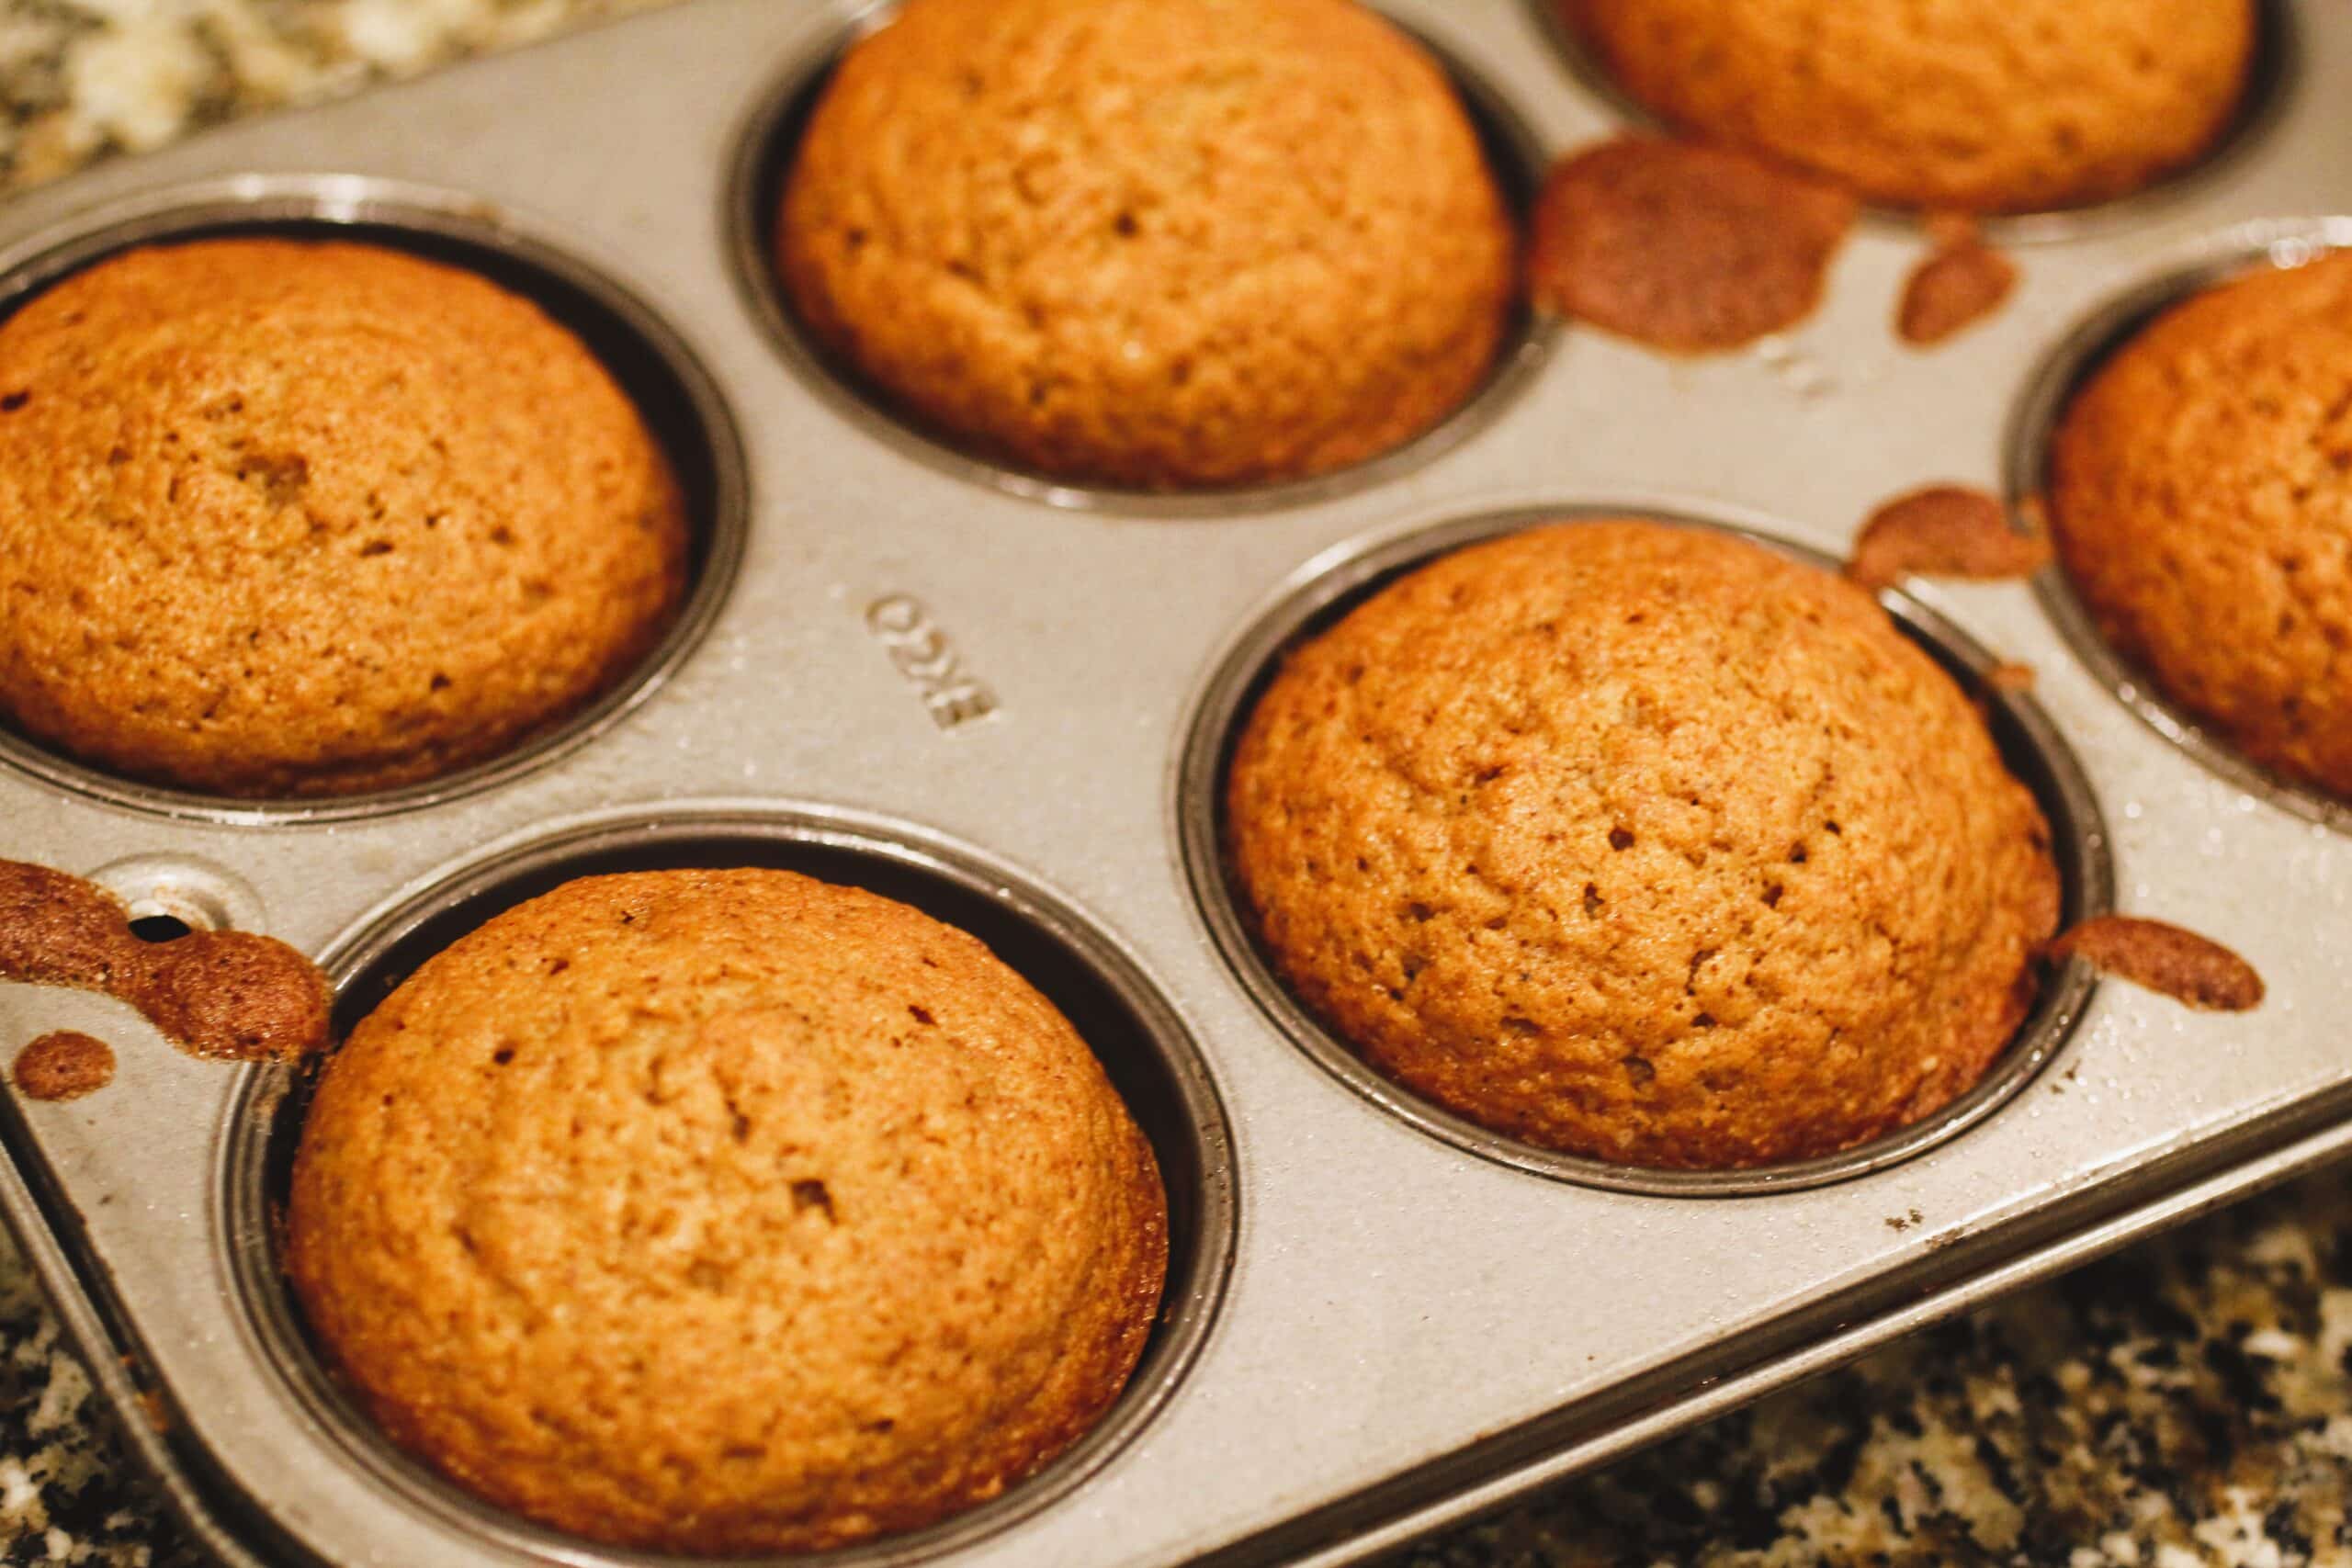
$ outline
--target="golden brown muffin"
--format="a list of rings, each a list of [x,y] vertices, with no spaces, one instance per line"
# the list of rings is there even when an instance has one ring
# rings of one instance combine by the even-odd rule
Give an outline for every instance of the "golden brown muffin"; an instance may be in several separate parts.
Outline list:
[[[2049,453],[2047,511],[2061,562],[2106,638],[2170,695],[2254,759],[2285,776],[2352,799],[2352,251],[2289,270],[2261,270],[2171,308],[2116,353],[2076,395],[2055,431]]]
[[[288,1271],[318,1338],[390,1436],[482,1498],[607,1543],[713,1554],[807,1551],[914,1528],[994,1496],[1077,1439],[1118,1395],[1154,1323],[1167,1255],[1165,1200],[1151,1149],[1086,1046],[1051,1005],[972,937],[880,897],[770,870],[692,871],[584,878],[499,916],[424,964],[356,1030],[328,1068],[302,1132],[288,1219]]]
[[[1702,135],[1748,146],[1843,180],[1870,199],[1903,207],[2008,212],[2075,207],[2127,194],[2191,163],[2211,148],[2231,122],[2247,81],[2256,39],[2253,0],[1555,0],[1605,68],[1634,98],[1672,122]]]
[[[1176,490],[1272,481],[1325,472],[1395,447],[1435,424],[1476,389],[1495,358],[1509,316],[1514,268],[1512,227],[1472,125],[1442,72],[1419,48],[1353,0],[910,0],[895,21],[849,51],[809,119],[781,208],[775,243],[789,299],[817,341],[921,423],[986,454],[1067,480]]]
[[[1635,520],[1548,526],[1457,551],[1404,577],[1296,650],[1265,691],[1239,741],[1227,786],[1230,863],[1269,952],[1295,991],[1385,1074],[1490,1128],[1557,1150],[1656,1168],[1751,1167],[1833,1152],[1926,1117],[1967,1089],[2003,1050],[2036,994],[2032,957],[2055,927],[2060,889],[2036,801],[2006,770],[1981,717],[1951,681],[1852,584],[1720,534]]]
[[[528,302],[467,271],[368,245],[226,238],[123,253],[57,284],[0,326],[0,716],[36,739],[124,775],[241,796],[339,795],[412,783],[491,757],[573,712],[636,664],[669,622],[683,588],[685,537],[682,503],[663,455],[629,401],[582,343]]]

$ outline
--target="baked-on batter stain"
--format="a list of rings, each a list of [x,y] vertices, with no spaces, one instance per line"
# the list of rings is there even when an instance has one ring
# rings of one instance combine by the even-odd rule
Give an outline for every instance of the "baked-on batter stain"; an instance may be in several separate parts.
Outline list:
[[[1849,580],[1872,590],[1891,587],[1906,575],[1995,580],[2029,577],[2048,562],[2051,551],[2046,539],[2038,534],[2022,534],[2010,527],[2000,501],[1988,493],[1962,486],[1939,484],[1906,493],[1882,504],[1865,523],[1844,572]]]
[[[1811,313],[1819,300],[1827,266],[1856,217],[1856,198],[1839,187],[1735,149],[1651,136],[1625,136],[1583,150],[1555,165],[1539,197],[1532,220],[1529,257],[1530,294],[1538,308],[1577,318],[1645,344],[1677,352],[1702,353],[1729,349],[1793,324]]]
[[[176,1046],[198,1057],[234,1060],[287,1060],[324,1049],[328,1040],[329,998],[323,976],[309,959],[277,939],[242,931],[196,932],[166,943],[145,943],[130,930],[128,909],[111,893],[81,878],[30,863],[0,861],[0,978],[104,992],[138,1008]]]
[[[74,1031],[56,1031],[36,1037],[17,1055],[10,1073],[17,1089],[28,1098],[49,1101],[71,1100],[98,1090],[112,1081],[116,1062],[111,1046],[92,1036]]]
[[[1931,219],[1927,230],[1934,249],[1919,263],[1907,280],[1897,312],[1896,330],[1903,341],[1920,347],[1939,344],[1995,311],[2013,290],[2019,274],[2015,264],[2004,254],[1984,243],[1973,220],[1963,216]]]
[[[2203,1010],[2246,1011],[2259,1005],[2265,994],[2264,981],[2251,964],[2229,949],[2200,935],[2161,921],[2113,914],[2092,918],[2064,931],[2049,944],[2048,953],[2058,960],[2079,956],[2101,971]]]

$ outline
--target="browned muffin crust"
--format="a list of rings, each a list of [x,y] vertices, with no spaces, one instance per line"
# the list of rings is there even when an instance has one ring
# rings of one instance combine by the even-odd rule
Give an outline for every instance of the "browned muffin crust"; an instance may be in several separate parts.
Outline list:
[[[2166,311],[2103,365],[2066,410],[2051,443],[2046,505],[2059,558],[2105,637],[2167,694],[2252,758],[2286,777],[2352,799],[2352,251],[2289,270],[2263,270],[2194,297]]]
[[[627,398],[582,343],[526,300],[463,270],[376,247],[266,239],[220,239],[122,253],[58,284],[0,325],[0,714],[38,739],[122,774],[243,797],[344,794],[423,780],[502,752],[605,690],[643,655],[668,622],[682,590],[686,536],[680,498],[662,454]]]
[[[789,299],[816,340],[920,422],[984,454],[1072,481],[1169,489],[1230,486],[1309,476],[1373,457],[1423,433],[1467,398],[1488,372],[1507,325],[1515,271],[1511,226],[1474,129],[1440,67],[1394,28],[1351,0],[911,0],[893,22],[852,50],[825,90],[797,152],[775,239]]]
[[[1917,209],[2011,212],[2079,206],[2127,194],[2197,160],[2230,125],[2248,80],[2256,37],[2254,0],[1552,0],[1630,96],[1679,127],[1816,169],[1876,201]]]
[[[1295,652],[1251,714],[1230,769],[1230,863],[1269,951],[1290,984],[1374,1066],[1416,1091],[1498,1131],[1555,1149],[1648,1167],[1758,1166],[1837,1151],[1928,1115],[1965,1090],[2003,1050],[2036,994],[2032,955],[2055,927],[2060,889],[2039,807],[2004,767],[1982,719],[1951,680],[1853,585],[1723,535],[1636,520],[1544,527],[1454,552],[1402,578]]]
[[[427,963],[356,1029],[329,1066],[302,1133],[288,1220],[288,1272],[319,1338],[390,1436],[478,1495],[560,1529],[608,1542],[705,1554],[809,1551],[921,1526],[998,1495],[1082,1435],[1123,1388],[1154,1321],[1167,1258],[1166,1203],[1150,1146],[1068,1021],[974,938],[883,897],[772,870],[656,872],[578,880],[497,917]]]

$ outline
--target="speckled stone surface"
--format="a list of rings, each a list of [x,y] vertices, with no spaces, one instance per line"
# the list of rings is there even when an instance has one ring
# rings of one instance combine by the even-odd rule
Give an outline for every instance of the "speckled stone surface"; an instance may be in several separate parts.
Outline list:
[[[17,189],[68,173],[99,157],[155,148],[203,126],[268,108],[329,100],[461,57],[525,43],[585,22],[644,9],[665,0],[0,0],[0,191]]]
[[[1394,1558],[1386,1568],[1926,1568],[1928,1564],[2174,1568],[2352,1566],[2352,1173],[2310,1179],[1934,1331],[1541,1497],[1492,1523],[1438,1537]],[[0,0],[0,190],[13,189],[246,112],[323,99],[657,0]],[[0,1241],[0,1562],[173,1568],[197,1561],[121,1455],[111,1426],[11,1248]]]

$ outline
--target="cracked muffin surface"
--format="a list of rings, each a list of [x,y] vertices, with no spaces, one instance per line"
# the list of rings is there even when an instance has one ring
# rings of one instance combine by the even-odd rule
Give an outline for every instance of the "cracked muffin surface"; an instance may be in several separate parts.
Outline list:
[[[1487,376],[1506,330],[1515,280],[1512,225],[1472,123],[1443,72],[1419,47],[1354,0],[910,0],[894,21],[847,52],[810,118],[787,180],[774,242],[786,291],[815,341],[922,425],[984,454],[1063,479],[1157,489],[1208,488],[1305,477],[1369,457],[1417,436],[1466,399]]]
[[[1623,90],[1645,107],[1696,134],[1738,143],[1838,178],[1871,200],[1916,209],[2010,212],[2075,207],[2126,195],[2198,159],[2226,131],[2246,87],[2256,42],[2254,0],[1552,0]]]
[[[2171,696],[2255,760],[2288,778],[2352,800],[2352,252],[2338,252],[2296,268],[2259,270],[2174,306],[2118,349],[2073,399],[2051,439],[2046,510],[2059,558],[2106,639]]]
[[[2038,804],[2005,767],[1982,718],[1951,680],[1850,583],[1724,535],[1633,519],[1544,526],[1452,552],[1393,582],[1290,654],[1252,710],[1232,759],[1226,802],[1229,863],[1268,953],[1297,994],[1386,1076],[1490,1128],[1565,1152],[1652,1167],[1742,1167],[1827,1154],[1920,1119],[1966,1090],[2005,1047],[2035,998],[2034,954],[2056,927],[2061,890]]]
[[[481,1497],[604,1542],[706,1553],[801,1552],[918,1527],[996,1495],[1080,1438],[1118,1395],[1155,1321],[1167,1258],[1166,1201],[1150,1146],[1071,1024],[978,941],[903,904],[775,870],[694,870],[586,877],[501,914],[426,963],[357,1028],[327,1069],[303,1128],[288,1217],[288,1270],[321,1343],[389,1435]]]
[[[229,237],[132,250],[102,261],[33,297],[0,328],[0,713],[32,738],[133,778],[237,796],[343,795],[413,783],[491,758],[567,716],[623,677],[665,629],[684,589],[687,536],[683,504],[665,457],[631,402],[584,344],[527,300],[463,269],[368,244]]]

